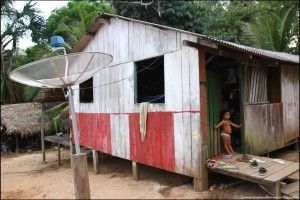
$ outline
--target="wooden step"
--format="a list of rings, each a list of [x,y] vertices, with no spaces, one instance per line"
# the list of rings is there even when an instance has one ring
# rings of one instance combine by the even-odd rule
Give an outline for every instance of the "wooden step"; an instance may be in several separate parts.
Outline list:
[[[299,181],[299,171],[296,172],[287,177],[286,179],[293,182],[295,181]]]
[[[290,197],[296,198],[297,196],[299,199],[299,181],[294,181],[296,182],[293,182],[289,184],[286,185],[286,188],[282,188],[281,191],[281,193]]]

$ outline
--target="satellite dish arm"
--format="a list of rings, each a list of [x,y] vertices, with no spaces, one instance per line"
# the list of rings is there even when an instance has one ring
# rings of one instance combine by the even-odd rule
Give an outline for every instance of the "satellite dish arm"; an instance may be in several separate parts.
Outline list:
[[[65,58],[65,79],[68,75],[68,71],[69,67],[67,55]],[[65,54],[66,56],[66,51],[64,47],[63,52],[64,50],[64,56]]]
[[[78,132],[77,122],[75,110],[74,101],[73,95],[74,95],[73,89],[72,89],[70,85],[68,88],[68,93],[69,105],[71,117],[73,132],[74,139],[75,143],[75,148],[77,156],[78,155],[80,154],[80,148]]]

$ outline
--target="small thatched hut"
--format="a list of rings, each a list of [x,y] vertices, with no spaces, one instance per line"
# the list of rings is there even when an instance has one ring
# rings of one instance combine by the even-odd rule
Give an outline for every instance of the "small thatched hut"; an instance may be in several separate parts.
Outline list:
[[[39,135],[41,132],[41,118],[43,115],[43,111],[47,110],[60,103],[65,100],[65,98],[62,89],[41,89],[31,103],[9,104],[1,105],[1,134],[2,132],[1,139],[4,135],[10,137],[10,138],[15,137],[15,148],[17,153],[19,150],[19,137],[23,138],[26,137],[33,136],[35,140],[39,140]],[[48,123],[44,123],[44,128],[48,127]]]
[[[40,103],[21,103],[19,104],[11,104],[1,105],[1,126],[5,127],[5,133],[9,135],[14,134],[18,134],[22,136],[22,137],[25,136],[35,134],[40,132],[40,124],[39,120],[42,113],[42,107]]]
[[[61,89],[41,89],[40,91],[33,100],[33,102],[29,103],[11,104],[1,105],[1,126],[6,129],[4,132],[9,135],[14,134],[20,134],[21,136],[32,135],[40,132],[40,119],[43,110],[46,110],[61,102],[65,100],[63,93]]]
[[[42,107],[40,103],[22,103],[18,104],[11,104],[1,105],[1,133],[10,136],[10,137],[15,136],[15,148],[16,152],[19,152],[19,137],[26,137],[34,135],[40,133],[40,119],[42,112]]]

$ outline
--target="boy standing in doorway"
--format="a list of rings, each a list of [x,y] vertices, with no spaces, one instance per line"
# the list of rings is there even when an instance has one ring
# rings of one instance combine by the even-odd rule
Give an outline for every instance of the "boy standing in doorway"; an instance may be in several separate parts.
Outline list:
[[[230,119],[230,112],[226,110],[223,110],[221,113],[222,120],[219,124],[215,125],[215,127],[216,129],[221,127],[221,136],[223,143],[224,148],[227,153],[231,155],[233,154],[237,154],[233,149],[231,143],[231,141],[232,127],[237,128],[241,128],[241,125],[234,124]]]

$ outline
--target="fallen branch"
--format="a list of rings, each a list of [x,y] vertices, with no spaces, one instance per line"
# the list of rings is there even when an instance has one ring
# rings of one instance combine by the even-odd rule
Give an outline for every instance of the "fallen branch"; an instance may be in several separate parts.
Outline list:
[[[139,4],[145,6],[149,6],[155,2],[153,1],[146,3],[141,0],[140,2],[136,2],[126,1],[117,1],[120,3],[135,4]]]

